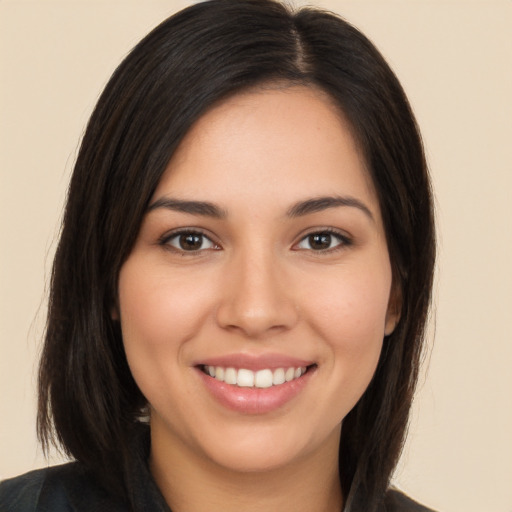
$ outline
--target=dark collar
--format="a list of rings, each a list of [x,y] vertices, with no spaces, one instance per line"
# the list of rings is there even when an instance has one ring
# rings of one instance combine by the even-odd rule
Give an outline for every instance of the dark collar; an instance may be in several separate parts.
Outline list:
[[[150,434],[148,425],[141,425],[134,437],[134,442],[132,446],[132,451],[133,461],[130,468],[127,480],[127,485],[130,501],[135,512],[171,512],[171,511],[155,482],[150,472],[148,463],[150,451]]]

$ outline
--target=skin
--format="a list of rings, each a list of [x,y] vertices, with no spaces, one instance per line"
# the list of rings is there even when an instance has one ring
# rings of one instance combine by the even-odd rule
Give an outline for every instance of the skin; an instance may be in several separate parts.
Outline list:
[[[173,511],[260,510],[339,511],[343,505],[338,475],[338,448],[343,419],[368,387],[377,364],[385,334],[391,334],[397,321],[396,306],[391,298],[392,274],[379,205],[365,165],[346,120],[321,91],[299,87],[259,89],[234,96],[209,111],[191,129],[170,162],[153,197],[135,245],[120,274],[118,312],[128,361],[136,382],[150,403],[152,445],[150,466],[157,483]],[[233,353],[258,356],[273,353],[315,362],[304,388],[283,406],[264,414],[249,414],[224,407],[207,390],[196,362]],[[211,202],[223,213],[222,217],[179,211],[164,205],[169,199]],[[332,205],[298,215],[289,215],[297,203],[328,196],[351,198],[348,205]],[[176,230],[201,232],[196,250],[184,250]],[[334,230],[320,249],[309,235]]]

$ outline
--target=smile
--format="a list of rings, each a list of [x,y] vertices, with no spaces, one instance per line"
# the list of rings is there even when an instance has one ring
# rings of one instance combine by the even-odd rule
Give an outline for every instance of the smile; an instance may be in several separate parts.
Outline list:
[[[268,368],[255,371],[243,368],[238,369],[231,367],[227,367],[208,365],[203,365],[201,369],[204,373],[217,380],[233,386],[248,388],[269,388],[275,386],[279,386],[285,383],[298,379],[307,372],[308,367],[298,367],[278,368],[274,370]]]

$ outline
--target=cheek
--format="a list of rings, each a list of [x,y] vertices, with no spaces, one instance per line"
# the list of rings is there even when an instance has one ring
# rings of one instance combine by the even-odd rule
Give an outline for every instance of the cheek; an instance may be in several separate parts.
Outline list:
[[[387,273],[367,273],[353,273],[336,278],[332,278],[316,283],[316,293],[310,296],[308,307],[311,313],[312,322],[320,329],[324,331],[334,345],[341,343],[360,345],[366,346],[366,342],[371,343],[376,339],[382,340],[384,335],[391,283],[391,279]]]
[[[208,289],[200,284],[200,279],[191,283],[189,278],[169,278],[169,272],[163,267],[160,272],[157,266],[149,271],[140,271],[136,263],[128,260],[121,271],[119,282],[120,310],[124,336],[128,339],[134,339],[140,342],[157,346],[161,344],[167,345],[177,339],[184,340],[188,339],[188,333],[194,332],[194,325],[203,318],[207,311],[207,305],[211,300],[211,294]]]
[[[199,323],[203,322],[210,309],[211,293],[206,287],[190,282],[181,282],[179,278],[170,278],[165,268],[159,269],[158,264],[146,266],[137,265],[136,257],[127,261],[121,271],[119,281],[119,308],[124,347],[130,368],[135,379],[144,394],[149,398],[156,388],[164,388],[166,380],[179,379],[181,369],[186,363],[185,355],[187,343],[193,336]]]
[[[391,282],[391,272],[355,273],[317,284],[316,300],[309,300],[310,322],[318,338],[325,342],[325,362],[346,394],[350,395],[353,406],[365,390],[373,375],[379,359],[383,343]]]

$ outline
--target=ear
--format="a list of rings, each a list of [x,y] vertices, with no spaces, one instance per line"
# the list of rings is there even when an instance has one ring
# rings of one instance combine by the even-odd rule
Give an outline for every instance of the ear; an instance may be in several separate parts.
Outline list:
[[[113,321],[119,321],[120,319],[120,317],[118,307],[117,305],[112,305],[110,311],[110,316]]]
[[[402,295],[400,286],[394,283],[392,287],[388,304],[388,308],[386,313],[385,326],[385,336],[391,335],[395,329],[400,319],[402,306]]]

